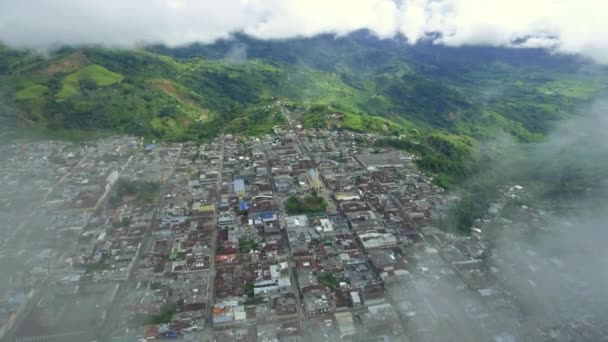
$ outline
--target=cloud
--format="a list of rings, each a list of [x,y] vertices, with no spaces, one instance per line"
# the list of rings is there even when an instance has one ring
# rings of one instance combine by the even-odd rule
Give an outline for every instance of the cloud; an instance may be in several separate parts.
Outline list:
[[[606,334],[608,272],[604,272],[608,253],[604,242],[608,240],[608,232],[605,228],[608,220],[608,144],[604,133],[608,128],[608,99],[600,99],[588,107],[581,108],[575,119],[561,121],[542,143],[522,145],[498,136],[495,142],[486,142],[493,151],[498,144],[504,152],[494,152],[493,163],[484,164],[489,175],[499,172],[498,185],[509,188],[513,181],[524,186],[517,201],[508,201],[514,193],[505,194],[496,199],[499,216],[489,215],[474,225],[483,231],[480,245],[476,238],[430,238],[426,232],[428,242],[445,241],[440,255],[423,246],[412,245],[407,256],[411,276],[408,280],[386,284],[388,291],[407,317],[407,331],[417,339],[465,341],[600,341]],[[564,180],[591,184],[591,189],[573,196],[547,196],[547,189],[562,186]],[[456,274],[453,269],[454,261],[472,260],[481,259],[481,264],[470,263]],[[480,296],[479,289],[492,289],[490,296]],[[479,246],[485,249],[482,258],[476,255]],[[481,175],[476,179],[487,178]]]
[[[434,1],[426,12],[428,17],[425,26],[425,30],[439,32],[443,35],[436,42],[456,46],[466,44],[487,44],[505,46],[512,46],[513,42],[523,37],[528,38],[526,46],[535,47],[555,46],[558,52],[573,53],[580,53],[604,61],[608,61],[608,47],[608,37],[605,33],[608,26],[601,13],[608,11],[608,2],[600,0],[537,0],[533,1],[523,0],[497,1],[459,0]]]
[[[497,275],[501,281],[526,307],[527,314],[538,319],[546,327],[568,327],[565,323],[572,321],[585,321],[596,327],[588,330],[587,340],[600,340],[598,333],[605,334],[603,323],[608,303],[603,293],[608,283],[608,274],[603,272],[608,255],[604,242],[608,237],[608,232],[605,228],[608,217],[608,206],[604,200],[608,194],[608,163],[604,162],[608,156],[608,145],[604,133],[608,125],[608,100],[598,100],[575,119],[562,121],[545,141],[533,146],[521,147],[520,153],[526,156],[527,162],[510,168],[509,173],[525,172],[529,173],[533,170],[552,185],[563,183],[586,183],[590,186],[581,194],[559,198],[554,197],[541,219],[537,216],[529,216],[528,209],[519,208],[511,218],[514,222],[500,227],[496,233],[495,249],[489,263],[501,271]],[[547,197],[528,199],[532,203],[546,203]]]
[[[248,58],[247,55],[247,46],[244,44],[237,44],[233,46],[230,49],[223,58],[223,60],[232,63],[237,64],[241,64],[246,62]]]
[[[130,46],[147,43],[163,43],[173,46],[196,42],[211,42],[219,38],[225,38],[236,32],[243,32],[258,38],[271,39],[311,36],[322,33],[346,34],[354,30],[368,29],[381,38],[391,37],[400,32],[412,43],[430,37],[437,43],[455,46],[470,44],[485,44],[503,46],[514,46],[513,42],[526,38],[518,47],[550,47],[565,53],[578,53],[608,62],[608,21],[603,20],[603,14],[608,12],[608,2],[601,0],[359,0],[198,0],[109,0],[103,1],[57,0],[0,1],[0,40],[14,46],[45,48],[58,44],[101,44],[117,46]]]

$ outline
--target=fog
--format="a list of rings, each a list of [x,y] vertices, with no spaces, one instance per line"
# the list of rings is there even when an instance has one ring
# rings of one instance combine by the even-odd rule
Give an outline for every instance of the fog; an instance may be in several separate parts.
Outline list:
[[[428,228],[423,229],[428,244],[436,246],[434,236],[447,236],[450,242],[442,245],[438,252],[427,248],[416,250],[409,259],[414,266],[411,282],[390,286],[390,291],[408,314],[409,340],[452,340],[485,341],[493,338],[499,341],[596,341],[602,339],[608,329],[605,318],[608,313],[608,297],[605,293],[608,283],[607,261],[608,219],[608,141],[605,135],[608,128],[608,102],[600,100],[581,110],[580,114],[558,123],[543,142],[535,144],[519,144],[504,135],[482,146],[496,154],[492,165],[486,165],[486,173],[499,182],[500,194],[482,220],[475,222],[472,236],[461,237],[448,235]]]
[[[248,59],[247,50],[247,44],[233,44],[230,48],[224,57],[223,60],[229,63],[238,64],[242,64],[246,63]]]
[[[602,100],[594,103],[582,116],[561,122],[545,142],[525,148],[522,152],[524,159],[516,164],[512,172],[531,175],[541,183],[559,187],[560,192],[553,189],[547,190],[544,185],[529,194],[526,201],[547,210],[526,219],[517,219],[519,215],[515,213],[513,222],[498,230],[495,247],[490,263],[498,268],[503,273],[500,277],[524,306],[524,312],[549,324],[563,324],[570,320],[594,320],[601,323],[608,312],[608,298],[604,292],[608,285],[608,274],[604,268],[608,259],[608,251],[605,247],[608,237],[606,226],[608,222],[608,187],[608,141],[605,135],[608,128],[608,101]],[[519,207],[525,212],[526,208]]]
[[[558,123],[543,142],[535,144],[518,144],[505,135],[485,143],[484,148],[496,154],[493,165],[487,165],[487,173],[499,174],[500,186],[503,191],[496,203],[501,204],[496,212],[475,223],[482,233],[474,237],[449,237],[449,243],[438,249],[432,236],[445,234],[427,227],[422,229],[427,241],[424,245],[414,246],[407,258],[411,275],[408,281],[386,286],[405,320],[406,341],[489,341],[535,341],[545,339],[560,341],[597,341],[606,329],[605,318],[608,313],[608,297],[604,293],[608,285],[608,273],[604,270],[608,259],[607,241],[608,199],[608,142],[605,137],[608,127],[608,101],[597,101],[571,118]],[[1,183],[3,191],[19,203],[23,197],[25,204],[16,211],[14,206],[0,211],[6,217],[2,224],[3,248],[0,258],[2,270],[11,275],[4,278],[2,286],[11,287],[26,281],[22,270],[42,265],[48,249],[59,241],[34,239],[38,234],[51,237],[55,232],[37,231],[48,223],[45,210],[37,210],[36,217],[29,217],[28,210],[36,207],[47,185],[35,186],[40,179],[32,179],[24,172],[23,177],[10,185]],[[19,158],[19,150],[4,143],[1,157],[5,167]],[[470,267],[467,259],[453,257],[461,249],[475,250],[480,245],[485,252],[468,256],[480,262]],[[29,147],[42,151],[50,145],[54,149],[71,149],[78,154],[82,147],[65,143],[50,144],[40,143]],[[37,264],[23,265],[19,256],[24,248],[35,250]],[[225,57],[237,62],[246,56],[246,47],[237,47]],[[35,178],[57,165],[40,160],[42,166],[29,176]],[[31,224],[16,235],[10,233],[19,227],[19,220],[26,220]]]

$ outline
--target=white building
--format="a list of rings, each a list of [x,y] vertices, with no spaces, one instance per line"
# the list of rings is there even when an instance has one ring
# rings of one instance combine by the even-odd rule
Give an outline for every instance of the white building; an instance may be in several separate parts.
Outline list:
[[[372,249],[385,248],[392,248],[397,246],[397,239],[391,234],[387,233],[367,232],[369,233],[360,234],[359,237],[363,245],[366,250]]]

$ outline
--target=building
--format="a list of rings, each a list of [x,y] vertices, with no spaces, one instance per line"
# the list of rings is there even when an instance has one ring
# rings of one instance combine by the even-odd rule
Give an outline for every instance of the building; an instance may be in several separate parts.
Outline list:
[[[360,200],[360,196],[358,194],[346,192],[336,192],[334,196],[337,201],[355,201]]]
[[[214,305],[212,312],[212,319],[214,326],[221,326],[238,324],[246,322],[246,316],[245,307],[235,302],[225,302]]]
[[[306,314],[311,315],[327,313],[333,310],[333,304],[328,293],[324,290],[319,288],[314,288],[314,289],[307,291],[303,293],[303,300]]]
[[[360,234],[359,237],[363,245],[366,250],[382,248],[392,248],[397,246],[397,239],[392,234],[384,233],[369,232],[369,233]]]
[[[325,233],[330,233],[334,231],[333,226],[330,220],[325,218],[319,220],[319,224],[317,225],[315,225],[315,229],[318,231]]]
[[[362,295],[363,302],[366,306],[385,304],[384,289],[379,285],[375,284],[373,285],[368,285],[363,288],[361,295]]]
[[[353,307],[356,308],[362,306],[362,302],[359,293],[356,291],[351,291],[349,294]]]
[[[241,197],[245,196],[246,193],[245,188],[245,184],[244,179],[236,179],[234,182],[233,186],[234,188],[234,192],[237,196]]]
[[[291,289],[291,283],[287,261],[276,265],[270,265],[268,269],[269,273],[269,276],[265,275],[254,282],[254,296],[272,296],[287,292]]]
[[[323,188],[323,183],[319,175],[318,171],[314,169],[310,169],[306,174],[306,179],[309,185],[312,190],[322,190]]]
[[[288,175],[281,175],[274,177],[274,182],[277,192],[283,194],[295,194],[296,192],[296,183],[294,178]]]
[[[363,166],[367,168],[376,168],[399,167],[406,167],[412,163],[412,157],[408,155],[401,153],[385,153],[373,154],[367,153],[365,154],[359,154],[354,156],[357,161]]]
[[[248,214],[248,218],[251,220],[263,222],[272,222],[277,220],[277,209],[271,196],[258,196],[251,199],[249,203]]]
[[[353,320],[352,312],[340,312],[335,314],[335,316],[338,327],[340,334],[340,338],[344,338],[346,337],[355,335],[356,332]]]
[[[299,215],[295,216],[289,216],[285,218],[285,223],[287,228],[290,229],[304,228],[308,227],[308,219],[306,215]]]

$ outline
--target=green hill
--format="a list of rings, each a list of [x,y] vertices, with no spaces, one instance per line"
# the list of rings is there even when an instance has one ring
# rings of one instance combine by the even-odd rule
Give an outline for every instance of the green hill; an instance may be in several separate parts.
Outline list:
[[[15,99],[25,101],[30,100],[34,100],[44,98],[48,92],[48,87],[39,84],[31,83],[22,89],[15,94]]]
[[[57,95],[58,98],[63,98],[80,95],[80,89],[85,88],[104,87],[123,81],[123,76],[119,74],[110,71],[102,66],[95,64],[92,65],[89,65],[65,77],[61,84],[61,88]]]
[[[491,138],[504,132],[523,142],[539,142],[556,121],[574,117],[580,107],[588,103],[608,87],[608,70],[589,61],[570,56],[555,56],[541,50],[470,47],[454,48],[425,45],[410,46],[401,40],[379,40],[364,33],[357,33],[342,37],[327,35],[311,38],[274,41],[261,41],[242,36],[208,45],[195,45],[174,49],[158,46],[137,50],[123,50],[100,48],[63,48],[48,57],[0,46],[0,101],[13,110],[9,120],[17,120],[16,126],[45,135],[69,137],[87,136],[91,133],[129,133],[162,140],[207,140],[222,132],[228,132],[258,135],[270,132],[273,126],[284,122],[282,107],[276,105],[278,99],[299,110],[304,126],[343,129],[405,137],[407,141],[387,141],[391,146],[408,148],[422,155],[420,167],[451,177],[440,182],[447,186],[457,178],[473,172],[466,153],[476,148],[475,141]],[[235,45],[246,47],[249,60],[224,59]]]
[[[144,50],[130,51],[96,48],[78,50],[64,49],[46,59],[24,51],[0,49],[1,95],[5,102],[14,103],[29,127],[48,132],[98,129],[132,133],[167,139],[206,139],[222,127],[247,131],[255,108],[261,108],[276,98],[283,98],[307,108],[318,105],[346,114],[342,127],[355,130],[373,117],[383,117],[391,127],[432,129],[484,139],[502,130],[524,141],[535,141],[557,120],[573,115],[576,108],[608,85],[605,69],[598,73],[572,73],[572,63],[580,70],[594,67],[587,62],[548,56],[536,51],[527,62],[519,55],[529,56],[530,52],[513,52],[509,50],[473,50],[423,47],[407,48],[392,41],[381,41],[355,35],[330,41],[325,37],[275,42],[257,41],[241,37],[253,59],[237,62],[221,59],[234,43],[228,42],[170,50],[157,47]],[[317,112],[308,116],[316,121],[325,120],[325,126],[336,125],[332,118]],[[372,124],[376,131],[381,124]]]

